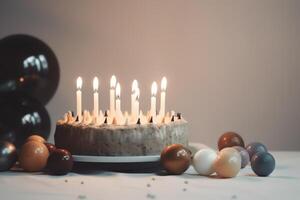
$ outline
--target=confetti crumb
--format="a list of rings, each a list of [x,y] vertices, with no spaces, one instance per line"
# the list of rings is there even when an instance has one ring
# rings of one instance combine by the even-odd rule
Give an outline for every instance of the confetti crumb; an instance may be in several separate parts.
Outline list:
[[[237,199],[237,196],[236,195],[232,195],[231,198],[232,199]]]
[[[151,186],[148,182],[147,187],[151,187]]]
[[[86,199],[86,195],[78,195],[78,199]]]
[[[84,184],[83,180],[82,182],[81,180],[81,184]]]
[[[147,198],[154,199],[155,199],[155,195],[148,193],[147,196]]]
[[[188,184],[188,181],[184,181],[185,184]]]
[[[154,182],[156,180],[153,176],[152,179]]]
[[[66,179],[65,182],[66,183],[69,181]]]
[[[188,190],[185,188],[183,188],[184,193],[186,191]]]

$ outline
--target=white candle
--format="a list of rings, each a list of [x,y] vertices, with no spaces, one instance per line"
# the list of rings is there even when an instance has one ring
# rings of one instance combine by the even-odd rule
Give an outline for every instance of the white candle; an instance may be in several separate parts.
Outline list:
[[[137,80],[134,80],[132,83],[132,87],[131,102],[131,114],[133,117],[135,110],[134,112],[135,108],[136,94],[137,87],[138,89],[138,84]]]
[[[140,91],[138,87],[136,90],[136,95],[134,109],[135,110],[134,113],[134,117],[138,117],[139,115],[139,105]]]
[[[121,88],[119,83],[117,83],[116,88],[116,114],[118,118],[118,120],[121,114],[121,99],[120,101]]]
[[[93,81],[93,85],[94,95],[93,93],[94,99],[94,108],[93,115],[95,122],[97,122],[99,110],[99,96],[98,91],[99,85],[99,81],[97,77],[94,77]]]
[[[112,116],[113,117],[115,113],[115,93],[116,81],[116,77],[117,76],[113,75],[110,80],[110,113]]]
[[[161,83],[161,97],[160,101],[161,99],[160,104],[160,116],[163,117],[165,116],[166,99],[166,95],[167,81],[166,77],[163,77]]]
[[[157,83],[155,82],[153,82],[151,88],[151,103],[150,112],[150,116],[155,117],[156,115],[156,101],[157,87]]]
[[[83,82],[81,77],[78,77],[76,82],[77,86],[76,96],[77,98],[76,107],[77,105],[77,116],[80,122],[82,121],[82,94],[81,90],[82,86],[82,82]]]

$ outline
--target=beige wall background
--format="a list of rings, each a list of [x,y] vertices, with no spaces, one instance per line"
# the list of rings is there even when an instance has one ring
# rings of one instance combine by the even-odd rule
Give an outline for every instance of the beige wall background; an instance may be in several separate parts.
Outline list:
[[[53,136],[55,122],[68,110],[75,110],[75,79],[80,74],[84,80],[84,108],[92,109],[92,92],[91,85],[93,76],[98,75],[101,80],[101,108],[108,108],[109,79],[112,74],[116,74],[122,85],[122,94],[123,108],[130,109],[130,94],[131,82],[134,78],[138,79],[141,89],[141,105],[143,109],[149,108],[150,98],[150,85],[153,80],[159,81],[164,74],[168,79],[167,108],[182,112],[189,123],[191,141],[201,142],[215,147],[219,135],[225,131],[231,130],[239,132],[247,142],[260,141],[266,144],[270,149],[285,150],[300,150],[300,11],[300,1],[292,0],[226,0],[222,1],[210,0],[155,0],[65,1],[14,1],[0,1],[0,38],[15,33],[23,33],[35,35],[48,43],[55,52],[59,60],[61,69],[61,80],[57,93],[47,106],[52,119],[53,126],[51,140]]]

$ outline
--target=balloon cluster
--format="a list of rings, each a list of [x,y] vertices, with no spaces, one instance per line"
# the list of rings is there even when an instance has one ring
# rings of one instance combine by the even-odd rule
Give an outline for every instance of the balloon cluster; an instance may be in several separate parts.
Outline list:
[[[245,168],[251,162],[251,167],[255,174],[259,176],[269,176],[273,171],[275,167],[275,159],[267,150],[266,146],[258,142],[254,142],[247,145],[246,147],[243,139],[239,134],[232,132],[227,132],[220,136],[218,143],[219,153],[210,148],[203,148],[199,150],[192,156],[189,150],[185,147],[179,144],[175,144],[167,147],[161,152],[161,161],[162,165],[167,172],[171,174],[181,174],[187,170],[191,163],[197,173],[204,176],[208,176],[216,173],[219,177],[226,178],[234,177],[239,173],[240,169]]]
[[[47,140],[50,133],[50,118],[45,106],[53,96],[58,86],[59,80],[59,67],[57,59],[54,53],[47,44],[37,38],[27,35],[18,34],[6,37],[0,40],[0,129],[0,152],[3,152],[0,156],[0,170],[6,170],[16,159],[16,149],[19,149],[30,135],[38,134]],[[8,148],[8,151],[1,151]]]

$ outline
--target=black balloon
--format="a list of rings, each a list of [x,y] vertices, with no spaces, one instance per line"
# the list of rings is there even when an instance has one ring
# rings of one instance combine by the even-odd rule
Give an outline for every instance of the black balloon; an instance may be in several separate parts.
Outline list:
[[[15,146],[11,143],[2,141],[0,141],[0,171],[2,171],[9,170],[15,163],[17,159],[17,154]]]
[[[43,105],[36,100],[30,97],[25,96],[20,94],[2,94],[0,97],[0,140],[3,140],[11,142],[15,144],[18,149],[24,142],[25,142],[26,138],[33,134],[42,136],[46,139],[48,138],[50,131],[50,118],[47,111]]]
[[[0,40],[0,93],[7,92],[21,92],[31,96],[38,100],[45,105],[51,98],[54,94],[58,86],[59,78],[59,66],[58,61],[54,53],[46,43],[32,36],[18,34],[20,35],[11,35]]]

